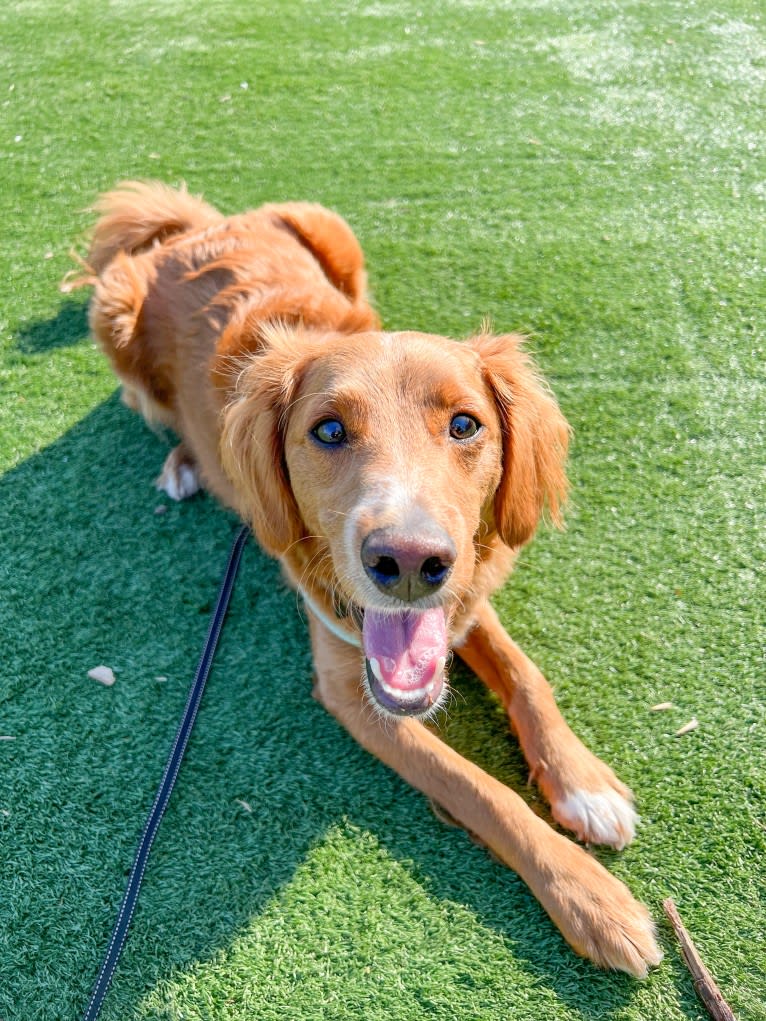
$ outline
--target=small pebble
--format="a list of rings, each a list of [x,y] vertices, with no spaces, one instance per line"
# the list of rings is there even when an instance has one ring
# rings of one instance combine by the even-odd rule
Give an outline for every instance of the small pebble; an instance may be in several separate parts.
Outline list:
[[[88,671],[88,677],[106,686],[112,686],[115,682],[116,678],[112,669],[106,666],[100,665]]]

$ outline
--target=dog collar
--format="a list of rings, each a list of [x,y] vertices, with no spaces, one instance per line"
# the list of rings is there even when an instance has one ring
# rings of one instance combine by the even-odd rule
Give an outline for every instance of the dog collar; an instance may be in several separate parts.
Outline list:
[[[304,602],[308,608],[322,623],[328,630],[338,638],[355,647],[361,648],[361,638],[355,633],[344,628],[341,623],[342,618],[338,619],[333,619],[322,609],[317,604],[302,586],[298,586],[298,590]]]

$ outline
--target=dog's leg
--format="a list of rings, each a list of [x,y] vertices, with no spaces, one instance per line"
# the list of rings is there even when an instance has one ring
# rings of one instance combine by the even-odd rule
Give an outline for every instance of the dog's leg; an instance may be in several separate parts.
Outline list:
[[[632,804],[632,793],[618,779],[610,768],[586,748],[570,729],[557,707],[551,688],[543,675],[506,633],[490,604],[484,600],[479,606],[475,617],[476,623],[456,652],[503,701],[535,780],[550,803],[553,816],[563,826],[572,830],[584,841],[607,844],[620,850],[633,839],[637,817]]]
[[[166,459],[161,473],[155,483],[157,489],[163,491],[173,500],[180,501],[192,496],[200,489],[202,484],[200,479],[198,466],[193,456],[182,442],[170,452]]]
[[[634,899],[625,886],[579,846],[557,832],[536,816],[517,794],[458,754],[414,718],[380,718],[365,696],[361,680],[362,666],[359,650],[343,643],[309,612],[316,677],[315,695],[365,748],[398,772],[404,779],[446,808],[450,815],[521,876],[575,950],[601,966],[619,969],[641,978],[662,956],[655,942],[653,925],[646,909]]]

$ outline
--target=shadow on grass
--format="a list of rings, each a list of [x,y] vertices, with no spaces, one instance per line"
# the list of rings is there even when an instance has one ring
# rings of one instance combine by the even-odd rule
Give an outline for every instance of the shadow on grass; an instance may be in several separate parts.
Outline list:
[[[152,483],[167,450],[114,396],[52,446],[0,480],[0,553],[9,597],[0,604],[0,631],[15,637],[7,665],[2,729],[7,791],[2,825],[14,854],[6,864],[7,896],[0,907],[0,953],[11,966],[0,997],[0,1017],[34,1004],[37,1018],[78,1017],[96,974],[144,818],[153,798],[206,631],[207,616],[237,523],[204,495],[177,506],[155,492]],[[432,817],[424,800],[359,748],[310,697],[311,660],[304,622],[276,567],[251,544],[245,555],[220,653],[176,791],[153,852],[136,918],[105,1016],[132,1016],[153,984],[226,948],[285,886],[326,832],[344,819],[374,834],[389,854],[406,865],[431,895],[466,905],[484,925],[506,936],[521,966],[577,1012],[582,1000],[604,1006],[598,1017],[611,1017],[635,992],[630,979],[598,972],[572,954],[520,879],[494,863],[462,833],[446,829]],[[464,674],[465,699],[456,701],[449,727],[450,741],[490,766],[509,753],[504,721],[488,694]],[[87,679],[87,670],[101,662],[115,668],[117,683],[107,689]],[[523,786],[524,766],[514,749],[501,778]],[[61,319],[74,323],[78,318],[70,308]]]
[[[88,295],[84,294],[81,298],[69,297],[64,301],[55,317],[38,320],[22,326],[18,334],[18,344],[21,351],[26,354],[38,354],[73,345],[84,339],[88,334],[87,310],[88,306]]]

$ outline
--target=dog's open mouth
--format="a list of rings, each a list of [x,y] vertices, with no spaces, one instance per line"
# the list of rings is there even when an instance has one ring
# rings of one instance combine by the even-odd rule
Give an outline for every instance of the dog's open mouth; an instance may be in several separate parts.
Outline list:
[[[363,644],[366,660],[367,679],[372,697],[386,711],[395,715],[426,715],[434,708],[444,690],[444,671],[447,655],[447,630],[444,610],[439,607],[420,611],[410,610],[392,613],[365,608],[363,625]]]

